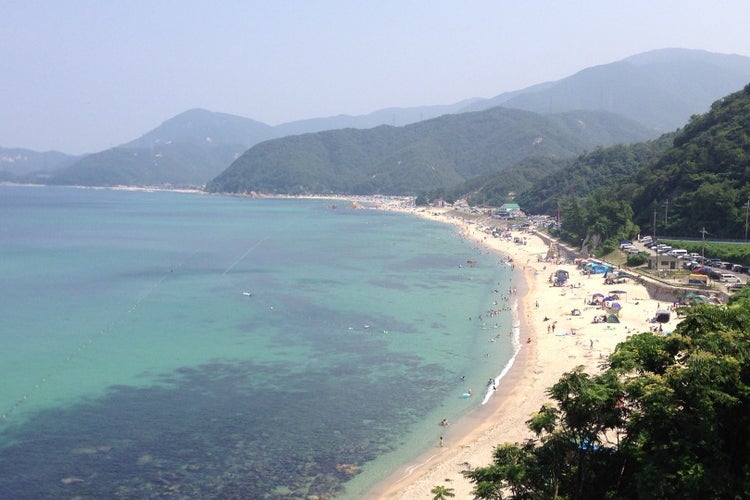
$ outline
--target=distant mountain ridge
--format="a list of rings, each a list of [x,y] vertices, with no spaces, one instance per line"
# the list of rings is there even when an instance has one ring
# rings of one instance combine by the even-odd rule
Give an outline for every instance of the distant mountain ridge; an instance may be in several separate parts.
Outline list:
[[[24,178],[36,172],[48,172],[64,168],[76,162],[80,157],[67,154],[55,151],[39,152],[21,148],[6,148],[0,147],[0,181],[16,181]]]
[[[181,143],[194,144],[207,143],[234,144],[248,148],[255,144],[278,136],[273,127],[251,119],[225,113],[213,112],[202,109],[194,109],[181,113],[166,121],[156,128],[136,139],[120,146],[122,148],[151,148],[174,143]]]
[[[680,127],[693,115],[704,112],[713,101],[742,87],[750,80],[750,58],[683,49],[662,49],[632,56],[621,61],[586,69],[560,81],[543,83],[488,99],[470,99],[456,104],[407,108],[390,108],[359,116],[336,116],[303,120],[272,126],[238,116],[201,110],[191,110],[176,116],[138,138],[120,146],[81,158],[75,156],[72,165],[64,158],[44,165],[44,175],[29,175],[30,170],[0,169],[0,173],[27,182],[77,183],[87,185],[144,184],[201,186],[218,175],[237,158],[253,146],[264,141],[286,136],[347,128],[367,129],[381,125],[404,126],[444,115],[490,109],[500,105],[544,114],[580,110],[604,110],[624,116],[654,130],[654,135]]]
[[[118,147],[89,155],[54,175],[49,182],[54,184],[110,186],[117,185],[150,185],[201,186],[209,179],[217,175],[251,146],[276,136],[271,126],[249,119],[229,114],[213,112],[201,109],[193,109],[177,115],[135,140]]]
[[[574,109],[605,110],[622,115],[661,132],[672,131],[684,125],[692,115],[707,111],[712,102],[724,95],[737,91],[750,81],[750,58],[737,55],[717,54],[699,50],[681,49],[660,49],[632,56],[617,62],[588,68],[561,80],[538,85],[520,91],[502,94],[490,99],[477,101],[463,109],[467,111],[485,109],[496,106],[516,108],[541,113],[553,113]]]

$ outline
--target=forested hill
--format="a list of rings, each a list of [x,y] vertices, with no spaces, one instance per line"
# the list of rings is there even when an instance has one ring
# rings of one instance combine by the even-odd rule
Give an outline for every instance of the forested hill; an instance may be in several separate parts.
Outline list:
[[[644,167],[657,161],[672,144],[674,134],[666,134],[656,140],[626,145],[620,144],[605,148],[598,148],[593,151],[585,153],[572,160],[562,168],[558,169],[535,182],[531,188],[519,193],[516,201],[528,212],[538,214],[554,214],[557,209],[557,202],[563,197],[572,195],[582,197],[604,187],[612,186],[629,179]],[[494,182],[504,182],[501,178]]]
[[[559,201],[568,196],[584,197],[602,188],[609,187],[634,175],[645,166],[658,160],[671,145],[674,134],[666,134],[656,140],[629,144],[618,144],[604,148],[598,147],[575,158],[557,159],[546,157],[530,157],[499,173],[472,179],[451,188],[428,190],[420,193],[420,203],[440,198],[451,202],[465,197],[472,205],[499,206],[507,202],[517,202],[526,213],[555,215]]]
[[[708,113],[694,117],[674,139],[674,144],[655,164],[642,170],[628,182],[624,182],[614,188],[612,196],[630,200],[634,209],[635,222],[642,227],[650,228],[654,210],[659,213],[659,234],[699,236],[699,232],[703,227],[715,237],[742,238],[744,234],[750,196],[750,84],[743,89],[715,102]]]
[[[601,145],[645,140],[654,137],[654,132],[619,116],[607,112],[581,111],[542,115],[526,111],[495,108],[486,111],[445,116],[402,127],[382,126],[367,130],[346,129],[294,136],[268,141],[254,146],[207,186],[208,191],[238,193],[251,192],[300,194],[304,193],[395,194],[413,194],[424,189],[451,186],[473,177],[498,172],[530,156],[571,157]]]
[[[704,233],[710,238],[745,239],[750,210],[750,84],[743,89],[715,102],[708,113],[693,117],[687,125],[673,136],[671,146],[661,155],[630,176],[612,177],[610,183],[584,197],[574,193],[558,196],[562,224],[558,236],[572,245],[583,241],[590,251],[596,249],[597,254],[606,254],[616,247],[621,238],[633,238],[639,232],[652,233],[661,238],[678,237],[700,239]]]

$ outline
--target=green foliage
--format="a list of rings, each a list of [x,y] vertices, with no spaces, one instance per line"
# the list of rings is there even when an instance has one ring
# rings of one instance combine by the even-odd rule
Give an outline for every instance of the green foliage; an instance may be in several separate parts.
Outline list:
[[[667,226],[659,228],[659,234],[688,235],[696,234],[703,226],[716,237],[729,238],[741,238],[744,232],[746,212],[744,205],[750,197],[750,84],[742,90],[715,102],[708,113],[693,117],[683,130],[676,134],[673,146],[654,164],[644,169],[612,191],[612,196],[631,200],[635,211],[635,222],[645,227],[650,227],[654,210],[661,212],[665,200],[669,200],[669,216]]]
[[[517,194],[527,190],[551,172],[561,169],[567,164],[566,160],[548,157],[531,157],[522,160],[499,173],[472,178],[451,188],[441,188],[422,193],[427,199],[438,199],[453,200],[464,198],[472,205],[489,206],[500,206],[507,202],[514,202]]]
[[[434,496],[433,495],[433,500],[445,500],[449,498],[455,497],[454,489],[445,487],[446,486],[438,485],[432,488],[431,492]]]
[[[610,249],[618,237],[632,238],[640,227],[651,228],[655,213],[659,215],[657,234],[699,235],[702,228],[706,228],[713,237],[736,238],[744,236],[750,185],[750,84],[745,89],[716,102],[707,114],[693,117],[685,129],[647,144],[608,148],[580,156],[565,171],[555,172],[518,197],[522,208],[533,212],[534,207],[551,215],[560,207],[563,215],[562,239],[577,246],[581,241],[601,242]],[[750,264],[750,255],[736,247],[705,256],[718,256],[737,263]],[[591,178],[599,183],[600,189],[592,189]],[[612,206],[604,200],[617,200]],[[663,210],[667,223],[661,223]],[[695,244],[688,250],[698,251]]]
[[[596,194],[582,200],[572,196],[562,199],[560,203],[561,225],[560,237],[574,246],[584,245],[601,255],[605,255],[614,250],[621,239],[630,237],[638,232],[638,228],[632,222],[633,211],[631,206],[625,201],[604,197]]]
[[[564,168],[557,169],[537,182],[518,196],[518,202],[528,213],[554,215],[558,204],[563,198],[573,196],[584,198],[598,189],[612,186],[634,174],[649,164],[656,161],[671,144],[671,135],[665,135],[657,140],[627,145],[620,144],[605,148],[598,148],[594,151],[585,153],[572,160],[568,161]]]
[[[239,192],[256,191],[270,193],[414,194],[457,185],[469,179],[503,171],[526,158],[543,156],[561,158],[572,157],[590,147],[613,142],[611,130],[618,130],[617,141],[631,141],[647,139],[652,133],[613,115],[594,112],[579,111],[552,115],[541,115],[519,110],[494,108],[487,111],[449,115],[402,127],[382,126],[367,130],[346,129],[294,136],[264,142],[253,147],[210,183],[206,189],[216,192]],[[576,120],[588,123],[589,127],[579,127]],[[523,183],[522,175],[515,182]]]
[[[646,263],[648,259],[648,255],[644,252],[640,252],[636,254],[628,254],[626,261],[626,265],[629,267],[637,267],[642,265]]]
[[[527,423],[538,439],[522,444],[504,444],[496,449],[492,464],[464,473],[475,485],[475,498],[501,498],[501,490],[510,491],[510,498],[741,498],[750,490],[750,385],[750,294],[728,306],[699,305],[687,311],[686,317],[669,337],[645,333],[633,336],[618,346],[600,375],[588,375],[579,368],[564,375],[548,392],[557,405],[545,405]]]

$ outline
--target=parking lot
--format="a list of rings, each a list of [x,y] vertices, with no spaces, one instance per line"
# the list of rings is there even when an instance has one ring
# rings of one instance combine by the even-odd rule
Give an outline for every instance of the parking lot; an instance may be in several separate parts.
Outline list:
[[[639,240],[621,242],[620,249],[627,253],[636,253],[643,252],[649,255],[664,255],[680,260],[680,268],[688,270],[695,274],[702,274],[708,276],[713,280],[724,284],[729,288],[735,288],[743,286],[748,282],[750,271],[748,267],[718,259],[706,258],[696,253],[688,253],[687,250],[652,241],[651,237],[645,237]]]

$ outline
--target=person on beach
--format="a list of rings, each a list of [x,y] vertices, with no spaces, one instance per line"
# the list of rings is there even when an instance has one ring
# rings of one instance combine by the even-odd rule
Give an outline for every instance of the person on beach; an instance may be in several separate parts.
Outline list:
[[[440,436],[439,442],[439,446],[442,447],[444,446],[444,441],[443,436]]]

